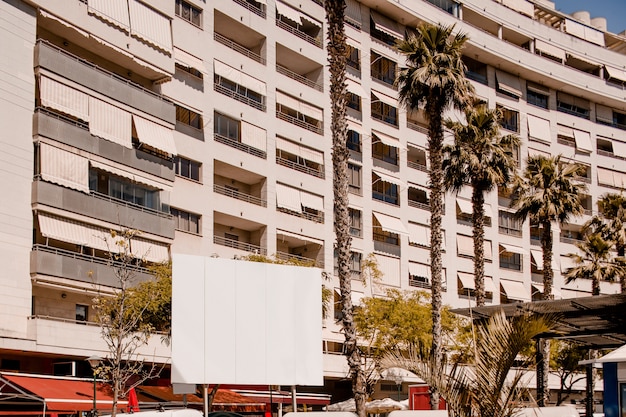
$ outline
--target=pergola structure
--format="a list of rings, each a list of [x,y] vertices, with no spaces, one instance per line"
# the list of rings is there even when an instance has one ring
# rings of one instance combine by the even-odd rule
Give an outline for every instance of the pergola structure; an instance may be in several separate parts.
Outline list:
[[[614,349],[626,345],[626,294],[620,294],[593,296],[576,298],[495,305],[451,310],[455,313],[483,321],[498,311],[503,311],[508,318],[522,313],[529,312],[544,314],[557,314],[557,323],[554,329],[547,333],[539,335],[538,339],[558,339],[572,342],[591,349]],[[593,384],[590,377],[592,364],[587,364],[587,400],[586,409],[587,415],[592,415]]]

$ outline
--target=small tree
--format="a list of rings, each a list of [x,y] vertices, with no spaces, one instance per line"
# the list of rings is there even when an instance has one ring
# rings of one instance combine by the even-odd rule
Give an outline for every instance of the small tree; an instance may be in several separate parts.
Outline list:
[[[112,411],[113,417],[117,414],[117,404],[120,398],[125,397],[130,389],[149,379],[158,376],[164,365],[158,365],[153,361],[148,363],[140,351],[148,342],[155,329],[154,325],[145,313],[152,311],[157,298],[157,291],[139,291],[137,287],[136,265],[137,259],[131,250],[132,241],[140,232],[124,228],[121,232],[111,231],[110,235],[104,238],[109,248],[109,261],[115,280],[116,292],[114,296],[99,295],[93,299],[96,318],[101,327],[101,334],[109,352],[103,364],[93,371],[110,382],[113,396]],[[171,281],[170,281],[169,298],[171,302]]]

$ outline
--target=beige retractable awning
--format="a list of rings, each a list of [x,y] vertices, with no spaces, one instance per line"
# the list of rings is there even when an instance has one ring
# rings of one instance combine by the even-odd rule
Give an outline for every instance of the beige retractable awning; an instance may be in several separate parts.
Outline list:
[[[376,29],[388,35],[398,39],[404,39],[404,34],[400,26],[393,20],[374,11],[371,11],[371,17],[373,22]]]
[[[132,119],[136,130],[139,141],[157,149],[172,155],[176,155],[177,153],[173,135],[173,129],[171,129],[143,118],[136,115],[133,115]]]
[[[531,301],[531,296],[528,290],[522,282],[504,280],[500,280],[500,284],[502,287],[507,298],[520,301]]]
[[[400,219],[393,217],[380,213],[372,212],[374,216],[380,224],[381,228],[385,231],[392,233],[403,235],[407,235],[409,234],[407,230]]]
[[[524,255],[528,253],[527,251],[520,247],[508,244],[502,243],[498,244],[507,252],[521,254],[519,255]]]
[[[496,80],[498,88],[504,91],[517,97],[521,97],[522,95],[521,85],[519,77],[496,69]]]
[[[166,51],[172,51],[172,39],[171,20],[167,17],[137,0],[129,0],[128,3],[130,15],[130,19],[131,33],[149,43],[157,47]]]
[[[550,143],[551,141],[551,137],[550,124],[549,120],[543,119],[530,114],[529,113],[527,117],[528,129],[528,134],[530,138],[536,139],[543,142]]]

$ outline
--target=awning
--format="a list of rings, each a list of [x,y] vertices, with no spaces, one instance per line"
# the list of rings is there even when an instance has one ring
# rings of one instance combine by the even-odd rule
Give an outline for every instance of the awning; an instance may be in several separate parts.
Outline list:
[[[57,81],[42,74],[39,78],[39,86],[41,106],[53,108],[67,114],[74,116],[79,119],[85,121],[89,121],[89,96],[86,94],[69,86]]]
[[[360,26],[362,23],[362,19],[360,6],[360,2],[353,0],[346,0],[345,18],[351,20],[355,23]]]
[[[401,281],[400,272],[400,258],[396,257],[380,255],[381,254],[374,254],[375,258],[377,263],[378,263],[379,269],[382,274],[382,278],[380,284],[389,285],[400,286]]]
[[[297,212],[301,212],[302,210],[300,196],[300,192],[298,189],[278,183],[276,185],[276,202],[278,207],[283,208]]]
[[[606,71],[609,78],[613,78],[619,80],[623,82],[626,82],[626,70],[612,67],[610,66],[605,66],[605,71]]]
[[[290,232],[281,230],[276,230],[277,238],[280,236],[295,238],[300,240],[306,243],[317,244],[315,245],[323,246],[324,242],[321,240],[314,238],[297,234],[295,233]]]
[[[173,390],[171,386],[149,386],[143,385],[135,388],[139,399],[140,408],[154,409],[158,403],[165,406],[182,407],[185,399],[190,404],[197,406],[202,406],[203,401],[201,393],[188,393],[184,399],[182,394],[174,394]],[[212,403],[214,410],[238,412],[263,412],[265,409],[265,403],[257,399],[249,397],[227,389],[219,388],[216,393]]]
[[[514,253],[522,255],[524,255],[528,254],[528,252],[522,248],[520,247],[508,244],[500,243],[499,245],[507,252]]]
[[[183,50],[174,46],[174,58],[177,63],[185,67],[194,68],[199,71],[204,73],[208,73],[208,71],[204,64],[203,60],[194,56]]]
[[[94,168],[102,170],[111,173],[120,177],[129,179],[134,182],[143,184],[156,189],[171,192],[172,188],[172,185],[165,184],[145,177],[134,174],[124,170],[101,162],[95,161],[89,161],[89,164]]]
[[[600,358],[595,360],[594,362],[599,363],[617,363],[626,362],[626,345],[621,347]]]
[[[399,139],[397,139],[383,133],[376,131],[372,131],[372,136],[376,136],[377,139],[382,143],[388,146],[399,148],[400,148],[401,145]],[[372,142],[376,142],[376,139],[372,138]]]
[[[571,59],[576,60],[589,65],[592,67],[598,67],[603,66],[597,62],[595,62],[591,60],[585,56],[572,53],[568,52],[567,55],[568,59]]]
[[[542,294],[543,294],[544,290],[544,286],[543,283],[532,282],[532,287],[538,292]],[[560,299],[562,298],[562,294],[559,288],[553,285],[552,288],[552,295],[553,295],[555,299]]]
[[[357,95],[363,98],[367,95],[364,89],[361,84],[348,78],[346,78],[347,90],[352,93]]]
[[[577,149],[590,153],[594,150],[593,149],[590,133],[585,131],[578,130],[577,128],[573,131]]]
[[[560,270],[562,274],[566,274],[567,273],[569,269],[574,268],[577,266],[574,259],[568,256],[561,255],[559,259],[560,261]]]
[[[470,273],[462,272],[457,272],[457,276],[461,283],[464,289],[475,289],[475,283],[474,274]],[[495,285],[491,277],[485,276],[484,279],[485,291],[487,292],[496,293]]]
[[[166,127],[133,114],[133,121],[137,135],[139,141],[147,145],[172,155],[176,155],[177,153],[173,135],[173,130]]]
[[[372,213],[379,223],[382,229],[387,232],[392,233],[403,235],[407,235],[409,234],[407,230],[400,219],[393,217],[380,213],[372,212]]]
[[[321,121],[323,120],[323,110],[318,108],[314,106],[309,105],[301,101],[279,91],[276,91],[276,100],[278,104],[283,105],[292,109],[298,112],[306,115],[316,120]]]
[[[1,373],[0,381],[3,385],[3,394],[14,394],[32,407],[32,403],[40,403],[41,409],[45,406],[46,411],[54,411],[66,414],[75,414],[82,411],[88,411],[93,409],[94,384],[92,379],[84,379],[63,377],[63,378],[36,375]],[[96,407],[102,413],[111,411],[113,402],[112,394],[109,383],[97,382]],[[118,406],[120,410],[126,409],[127,401],[118,399]]]
[[[534,18],[534,5],[526,0],[502,0],[502,4],[511,8],[521,13]]]
[[[375,29],[395,38],[400,39],[404,39],[404,33],[399,24],[393,20],[374,11],[371,11],[371,18],[374,23]]]
[[[305,20],[310,23],[318,27],[322,27],[320,23],[314,19],[285,4],[281,2],[277,1],[276,4],[277,13],[285,17],[294,22],[299,24],[303,24]]]
[[[239,85],[257,93],[263,96],[267,96],[267,91],[265,83],[237,69],[215,59],[214,64],[214,70],[215,74],[219,75]]]
[[[322,212],[324,211],[324,204],[323,197],[318,195],[312,194],[305,191],[300,190],[300,197],[301,205],[308,208]]]
[[[535,139],[547,143],[551,143],[551,137],[550,124],[549,120],[543,119],[530,114],[528,114],[527,118],[528,128],[528,132],[529,138]]]
[[[156,47],[168,52],[172,52],[172,33],[170,19],[137,0],[128,0],[130,15],[131,33]]]
[[[457,206],[461,214],[472,215],[473,211],[472,201],[460,198],[457,198],[456,201]]]
[[[522,94],[521,85],[519,77],[513,75],[496,69],[496,76],[497,88],[515,96],[519,98]]]
[[[474,248],[473,241],[472,237],[464,235],[457,235],[457,254],[460,255],[470,256],[474,256]]]
[[[597,176],[598,184],[602,185],[613,186],[615,185],[613,175],[613,171],[598,167],[597,170]]]
[[[372,105],[375,101],[379,101],[392,107],[396,108],[398,107],[398,103],[396,99],[386,95],[377,91],[371,90],[371,95],[375,97],[376,98],[372,100]]]
[[[372,173],[378,176],[382,181],[399,186],[401,186],[401,180],[397,178],[387,174],[381,172],[377,170],[372,170]]]
[[[510,281],[501,279],[500,283],[508,299],[511,299],[521,301],[531,301],[531,296],[528,290],[522,282],[514,281]]]
[[[612,140],[613,153],[619,156],[626,157],[626,143],[615,140]]]
[[[104,20],[105,20],[114,25],[122,28],[128,30],[130,25],[129,18],[128,5],[127,0],[89,0],[88,5],[88,12],[97,16]]]
[[[147,261],[157,263],[166,262],[170,259],[168,246],[162,243],[150,242],[144,239],[137,238],[133,238],[130,240],[131,254],[138,259],[144,259]]]
[[[570,34],[578,37],[582,39],[585,39],[585,27],[584,25],[574,21],[570,19],[565,19],[565,31]]]
[[[409,261],[408,268],[410,275],[422,277],[430,279],[431,275],[430,270],[430,266],[425,264],[410,262]]]
[[[414,244],[426,246],[430,246],[430,228],[424,225],[412,223],[408,223],[409,238],[409,242]]]
[[[118,144],[127,148],[132,149],[132,117],[130,113],[120,108],[93,97],[89,97],[89,112],[90,116],[89,129],[91,134]]]
[[[89,193],[89,160],[81,156],[50,145],[44,142],[40,142],[40,174],[42,179],[62,186],[78,190],[85,193]]]
[[[602,121],[606,123],[611,124],[613,123],[613,112],[612,108],[598,104],[596,104],[596,120],[598,121]]]
[[[241,142],[254,148],[267,152],[267,133],[265,129],[256,126],[244,121],[241,121]]]
[[[566,55],[564,50],[539,39],[535,39],[535,49],[540,51],[546,54],[561,60],[561,62],[566,59]]]

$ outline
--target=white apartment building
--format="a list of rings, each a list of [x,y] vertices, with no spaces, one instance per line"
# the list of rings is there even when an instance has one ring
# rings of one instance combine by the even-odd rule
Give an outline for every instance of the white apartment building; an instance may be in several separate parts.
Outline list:
[[[0,273],[0,370],[52,374],[57,363],[76,362],[79,374],[91,375],[84,357],[107,352],[97,326],[89,325],[94,286],[106,290],[114,285],[106,260],[107,243],[100,237],[111,229],[134,228],[143,232],[132,250],[148,262],[167,260],[172,252],[230,258],[254,254],[311,260],[333,276],[333,221],[329,81],[326,63],[324,9],[320,0],[5,0],[0,3],[1,72],[1,169],[0,242],[3,269]],[[380,282],[353,281],[354,299],[383,294],[387,288],[429,290],[429,202],[424,116],[400,108],[392,81],[403,60],[392,44],[421,22],[453,24],[470,38],[464,53],[470,77],[481,100],[504,111],[504,132],[518,134],[521,140],[518,158],[521,169],[528,154],[558,154],[587,166],[588,195],[581,196],[587,214],[554,231],[555,293],[563,299],[591,294],[591,282],[565,283],[561,272],[571,265],[565,255],[575,251],[582,224],[597,212],[597,197],[626,189],[626,34],[607,33],[605,20],[582,12],[572,16],[561,14],[548,0],[362,0],[347,0],[346,30],[351,50],[348,67],[349,112],[350,192],[355,278],[361,274],[360,260],[373,253],[384,276]],[[487,195],[486,262],[488,304],[529,301],[542,292],[541,253],[537,231],[512,219],[505,192]],[[472,306],[473,282],[470,188],[457,195],[445,195],[444,303],[456,307]],[[331,315],[324,324],[325,373],[330,385],[346,376],[340,328]],[[157,352],[157,361],[166,361],[170,351],[156,340],[145,352]],[[602,293],[618,293],[618,284],[602,283]],[[147,273],[144,263],[136,268],[139,276]],[[336,277],[325,285],[338,288]]]

